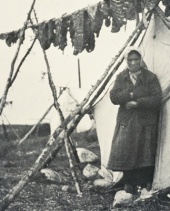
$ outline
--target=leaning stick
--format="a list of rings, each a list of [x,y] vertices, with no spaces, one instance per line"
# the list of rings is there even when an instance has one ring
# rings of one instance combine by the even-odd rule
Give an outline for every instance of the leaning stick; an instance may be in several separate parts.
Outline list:
[[[123,47],[116,57],[111,62],[102,76],[97,82],[93,88],[89,91],[86,97],[81,104],[73,113],[73,114],[69,115],[64,121],[56,130],[47,143],[45,148],[39,156],[32,167],[27,173],[27,174],[22,177],[18,184],[14,187],[10,191],[2,200],[0,204],[0,211],[4,211],[5,207],[6,209],[14,199],[27,184],[30,180],[44,165],[50,157],[54,151],[58,150],[59,151],[64,144],[63,140],[59,139],[59,137],[56,141],[55,139],[61,132],[65,130],[65,128],[70,121],[78,114],[81,113],[82,115],[80,115],[76,118],[75,118],[73,122],[72,127],[70,126],[68,130],[68,136],[70,134],[69,129],[70,131],[74,130],[74,127],[76,127],[76,123],[80,121],[82,117],[83,116],[83,111],[81,111],[83,107],[86,103],[91,95],[97,88],[102,82],[106,77],[109,71],[114,64],[117,60],[118,58],[127,46],[139,29],[141,29],[143,25],[141,21],[138,26],[136,28],[132,33]],[[84,110],[85,113],[88,110]]]
[[[27,18],[22,29],[21,34],[19,40],[18,47],[15,55],[11,64],[11,68],[7,81],[5,89],[3,95],[1,99],[0,106],[0,115],[2,114],[3,108],[4,108],[7,96],[11,81],[11,79],[13,75],[15,64],[16,61],[21,47],[22,42],[23,43],[25,31],[27,27],[28,20],[30,19],[30,16],[36,0],[33,0],[33,2],[27,16]]]
[[[47,67],[48,79],[49,83],[52,93],[54,101],[54,106],[57,111],[58,111],[60,118],[60,120],[61,124],[64,120],[65,119],[61,109],[58,103],[57,95],[57,91],[55,85],[53,81],[52,75],[50,70],[50,66],[48,60],[47,55],[44,49],[43,52],[43,53],[45,61]],[[67,139],[72,149],[73,153],[75,157],[75,159],[79,165],[79,162],[80,164],[79,158],[77,154],[77,151],[75,147],[72,142],[70,137],[67,138]],[[54,152],[51,157],[48,161],[46,165],[50,165],[48,164],[55,158],[56,154],[55,152]],[[33,10],[36,21],[38,24],[38,20],[37,15],[35,9]],[[32,20],[30,19],[31,24],[33,24]],[[73,179],[76,181],[78,181],[78,179]],[[78,187],[77,192],[79,192],[79,188]],[[68,154],[69,159],[71,159],[71,158]],[[75,173],[72,174],[75,175]],[[80,169],[80,167],[78,164],[79,167]],[[33,30],[34,32],[34,29]],[[35,33],[36,35],[36,32]]]
[[[34,45],[37,39],[37,37],[35,37],[31,45],[27,51],[24,56],[21,60],[17,68],[13,77],[12,78],[10,84],[9,82],[9,87],[11,87],[17,76],[19,72],[20,68],[25,60],[27,56],[28,56]]]
[[[74,167],[73,162],[71,156],[70,149],[68,143],[69,142],[68,139],[68,134],[66,129],[64,136],[64,138],[65,146],[68,158],[69,163],[72,176],[75,183],[75,186],[79,197],[83,196],[82,195],[82,191],[81,193],[80,187],[76,173]]]
[[[60,118],[60,122],[63,122],[64,120],[64,116],[60,107],[58,103],[57,97],[57,93],[56,88],[53,81],[52,77],[48,60],[47,56],[45,51],[43,49],[43,52],[45,60],[47,67],[47,68],[49,83],[53,96],[54,100],[54,106],[57,111],[58,111]],[[75,186],[79,197],[80,196],[81,198],[82,194],[80,190],[80,187],[77,176],[75,170],[73,166],[73,162],[71,156],[69,147],[68,142],[70,141],[69,138],[68,136],[67,138],[67,131],[66,133],[67,128],[65,128],[64,140],[66,151],[68,158],[71,172],[73,179],[75,183]],[[55,156],[55,154],[53,154],[53,159]],[[34,12],[35,14],[35,9]],[[51,162],[51,159],[50,160]]]
[[[58,112],[60,117],[60,122],[62,123],[65,119],[62,111],[59,104],[58,105],[57,92],[55,85],[53,81],[52,75],[50,70],[50,66],[48,60],[47,55],[44,49],[43,52],[43,53],[45,61],[47,68],[48,77],[49,83],[52,93],[54,100],[54,106]],[[67,138],[67,139],[71,147],[76,160],[78,164],[80,163],[79,158],[77,154],[77,151],[70,137]],[[38,20],[37,15],[35,9],[33,10],[36,21],[38,24]],[[53,160],[55,156],[55,152],[52,157],[53,157]],[[33,24],[32,20],[30,18],[30,22]],[[49,162],[53,161],[50,158]],[[79,167],[80,169],[80,166]]]
[[[80,196],[81,198],[82,194],[80,190],[80,187],[77,176],[75,170],[73,166],[73,162],[71,156],[70,148],[69,147],[69,143],[72,150],[74,157],[75,155],[75,159],[77,162],[80,169],[79,163],[80,164],[79,158],[77,152],[77,151],[70,137],[66,135],[68,134],[65,132],[64,140],[66,151],[68,158],[71,172],[73,179],[75,183],[75,186],[79,197]],[[64,120],[65,119],[59,104],[58,105],[57,95],[57,91],[55,85],[53,81],[52,75],[50,70],[50,66],[48,60],[45,50],[43,50],[44,58],[46,63],[48,76],[49,84],[53,95],[54,101],[54,106],[57,111],[58,111],[60,118],[60,122],[63,122]],[[56,155],[56,152],[54,151],[51,157],[48,161],[48,165],[54,159]],[[35,18],[38,24],[38,20],[37,15],[35,9],[33,10]],[[30,18],[30,22],[33,24],[31,20]],[[67,130],[67,127],[64,129]]]
[[[59,104],[58,105],[57,93],[56,88],[53,81],[50,69],[49,63],[47,57],[47,56],[44,50],[43,50],[45,61],[47,66],[48,78],[51,90],[53,95],[54,101],[54,106],[55,108],[58,112],[60,117],[60,121],[61,123],[64,122],[65,119],[62,111]],[[77,154],[77,151],[70,137],[67,138],[69,144],[70,144],[71,147],[76,160],[78,164],[80,163],[79,158]],[[55,152],[53,155],[53,159],[55,156]],[[67,130],[67,127],[66,128]]]

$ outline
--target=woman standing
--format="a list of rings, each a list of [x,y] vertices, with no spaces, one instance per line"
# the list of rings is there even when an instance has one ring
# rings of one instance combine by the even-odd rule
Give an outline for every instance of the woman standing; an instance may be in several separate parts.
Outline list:
[[[125,55],[125,58],[127,62],[127,68],[118,75],[113,88],[110,93],[111,102],[116,105],[120,105],[117,117],[117,123],[114,134],[112,144],[111,152],[108,164],[108,168],[114,171],[124,171],[124,184],[131,186],[137,185],[144,186],[152,184],[154,169],[157,140],[157,135],[159,111],[161,104],[161,98],[162,94],[159,82],[155,74],[146,69],[143,65],[142,57],[139,49],[134,47],[129,47]]]

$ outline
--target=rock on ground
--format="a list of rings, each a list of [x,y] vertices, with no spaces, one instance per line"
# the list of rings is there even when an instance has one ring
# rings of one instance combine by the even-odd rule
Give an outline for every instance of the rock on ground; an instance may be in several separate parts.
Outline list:
[[[83,170],[83,174],[86,178],[90,179],[94,179],[98,174],[99,168],[93,165],[89,164],[87,164]]]
[[[76,148],[79,159],[81,163],[91,163],[95,162],[99,160],[98,156],[89,150],[88,150],[84,148],[77,148],[77,150]]]
[[[121,190],[117,192],[116,192],[113,203],[113,207],[120,207],[126,205],[127,205],[133,202],[133,195],[130,193],[125,192],[127,191]]]

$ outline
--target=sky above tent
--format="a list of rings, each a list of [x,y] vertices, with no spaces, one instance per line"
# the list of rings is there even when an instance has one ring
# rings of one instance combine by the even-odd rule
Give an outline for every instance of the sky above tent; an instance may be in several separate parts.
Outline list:
[[[99,36],[96,40],[95,50],[90,53],[84,51],[80,54],[76,56],[73,55],[73,50],[70,39],[64,52],[52,46],[46,51],[49,61],[53,78],[56,86],[66,86],[78,88],[78,67],[77,60],[80,59],[81,77],[82,88],[88,90],[103,73],[114,56],[123,45],[130,34],[135,27],[135,21],[129,21],[126,27],[122,27],[120,33],[111,33],[111,28],[103,26]],[[9,92],[8,99],[13,101],[12,105],[5,108],[4,112],[11,123],[24,123],[31,124],[36,122],[41,116],[52,102],[52,97],[50,88],[49,88],[47,76],[43,77],[46,70],[46,66],[41,48],[38,41],[37,41],[32,51],[21,68],[17,78]],[[22,1],[24,0],[1,0],[0,7],[1,18],[0,21],[0,33],[3,33],[18,29],[22,27],[27,17],[28,12],[32,3],[32,0]],[[60,18],[64,13],[69,13],[100,1],[96,0],[43,0],[39,1],[37,0],[35,4],[35,8],[39,22],[53,18]],[[12,47],[8,47],[4,41],[0,40],[0,67],[1,72],[0,83],[0,96],[2,96],[10,69],[11,63],[16,51],[17,45],[15,43]],[[25,42],[21,47],[21,51],[17,60],[16,66],[31,44],[34,36],[31,30],[27,30]],[[45,121],[50,121],[47,117]]]

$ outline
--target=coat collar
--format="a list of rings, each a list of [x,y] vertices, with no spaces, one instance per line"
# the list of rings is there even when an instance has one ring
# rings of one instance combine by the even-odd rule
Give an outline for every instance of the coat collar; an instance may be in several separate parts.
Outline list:
[[[145,72],[145,68],[141,67],[141,74],[139,76],[139,81],[140,79],[143,83],[145,80],[144,76]],[[123,72],[123,76],[126,80],[126,78],[130,79],[129,73],[129,69],[127,67]]]

